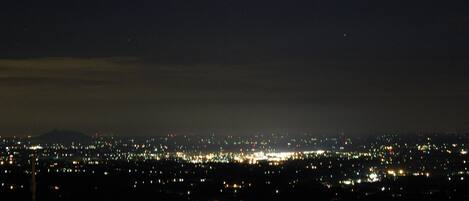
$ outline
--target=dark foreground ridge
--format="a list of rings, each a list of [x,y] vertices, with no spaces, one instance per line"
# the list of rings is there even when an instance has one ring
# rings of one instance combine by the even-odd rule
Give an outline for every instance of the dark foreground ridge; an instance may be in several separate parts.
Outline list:
[[[416,201],[421,200],[468,200],[469,195],[467,191],[468,181],[461,181],[451,182],[441,178],[411,177],[403,177],[398,180],[391,179],[369,184],[364,183],[351,187],[342,187],[338,186],[328,187],[315,180],[316,175],[305,173],[297,174],[298,168],[302,165],[295,162],[290,162],[281,167],[273,169],[266,164],[253,167],[240,164],[205,164],[204,168],[193,164],[177,163],[169,161],[162,161],[158,162],[142,163],[112,164],[114,168],[127,170],[122,172],[105,172],[109,167],[100,166],[88,167],[89,173],[47,173],[43,172],[38,174],[38,192],[37,196],[39,201],[100,201],[105,200],[128,201],[140,201],[163,200],[171,201],[206,200],[217,200],[221,201],[236,200],[249,200],[253,201],[266,200],[309,200],[328,201],[333,200],[340,201],[377,200],[381,201],[402,200]],[[8,184],[12,181],[23,183],[23,187],[15,186],[10,190],[10,186],[2,187],[2,200],[9,201],[30,200],[30,189],[26,186],[29,182],[29,176],[22,174],[10,174],[3,178],[3,182]],[[264,174],[271,171],[282,172],[281,174],[268,175]],[[209,173],[205,172],[210,168]]]

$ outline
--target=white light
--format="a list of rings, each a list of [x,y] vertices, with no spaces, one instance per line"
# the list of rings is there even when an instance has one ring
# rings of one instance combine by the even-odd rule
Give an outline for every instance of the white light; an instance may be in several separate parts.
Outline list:
[[[324,154],[326,152],[323,150],[317,150],[316,153],[319,154]]]
[[[342,184],[349,185],[353,184],[354,183],[350,180],[346,180],[342,182],[344,183]]]
[[[370,173],[368,176],[368,181],[370,182],[374,182],[379,181],[378,176],[376,173]]]
[[[43,149],[43,147],[39,145],[34,145],[36,146],[31,146],[30,149],[33,150]]]

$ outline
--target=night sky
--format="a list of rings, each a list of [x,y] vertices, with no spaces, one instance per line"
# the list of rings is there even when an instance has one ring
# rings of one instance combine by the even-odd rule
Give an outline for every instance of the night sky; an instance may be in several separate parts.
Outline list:
[[[348,134],[381,134],[387,132],[453,131],[464,132],[469,130],[469,2],[464,0],[436,1],[408,0],[372,0],[276,1],[234,0],[198,1],[178,0],[139,1],[86,1],[80,0],[54,1],[28,1],[13,0],[0,2],[0,136],[37,134],[56,128],[74,129],[90,133],[98,132],[120,135],[164,135],[169,132],[198,134],[241,135],[276,132],[303,133],[334,135],[341,132]]]

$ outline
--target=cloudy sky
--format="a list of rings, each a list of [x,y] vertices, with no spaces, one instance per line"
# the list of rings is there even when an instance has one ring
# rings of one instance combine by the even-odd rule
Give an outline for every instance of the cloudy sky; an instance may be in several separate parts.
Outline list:
[[[353,134],[368,134],[388,132],[439,131],[467,131],[469,126],[469,4],[464,1],[338,1],[229,1],[71,1],[54,2],[36,1],[3,1],[0,13],[0,135],[26,135],[39,133],[56,128],[76,129],[89,133],[98,132],[122,135],[163,135],[169,132],[204,134],[210,133],[239,135],[257,133],[280,132],[326,134],[348,133]]]

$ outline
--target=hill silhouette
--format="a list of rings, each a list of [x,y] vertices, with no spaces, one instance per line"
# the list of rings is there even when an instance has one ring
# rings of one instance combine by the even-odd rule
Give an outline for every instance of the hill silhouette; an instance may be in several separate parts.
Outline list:
[[[43,134],[32,139],[33,142],[37,143],[54,144],[52,143],[60,144],[64,144],[79,143],[84,144],[91,143],[93,139],[89,136],[83,133],[77,131],[67,130],[60,130],[56,129],[49,132]]]

